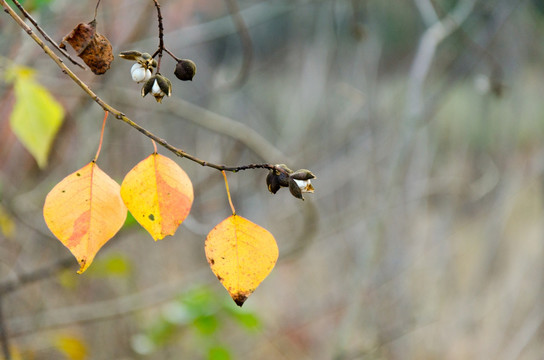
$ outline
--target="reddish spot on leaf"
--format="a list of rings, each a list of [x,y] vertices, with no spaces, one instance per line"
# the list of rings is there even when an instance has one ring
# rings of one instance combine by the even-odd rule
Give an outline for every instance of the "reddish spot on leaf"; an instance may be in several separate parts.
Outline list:
[[[66,246],[69,248],[74,247],[78,245],[85,234],[89,231],[90,219],[91,211],[87,210],[80,215],[75,221],[73,227],[73,232],[71,236],[66,240]]]
[[[155,240],[159,240],[168,235],[173,235],[179,226],[189,213],[193,202],[193,189],[191,181],[187,175],[173,160],[158,154],[152,154],[138,164],[126,175],[121,187],[121,195],[127,207],[134,217],[151,235]]]
[[[99,249],[116,234],[122,226],[126,218],[127,211],[120,196],[120,186],[99,168],[96,163],[92,162],[79,170],[67,176],[50,191],[46,198],[43,211],[45,221],[51,231],[72,253],[80,265],[79,273],[83,272],[92,262]]]
[[[168,184],[160,173],[157,173],[157,184],[159,207],[165,209],[170,209],[167,211],[162,213],[163,229],[163,233],[167,234],[174,233],[179,225],[176,218],[181,217],[185,218],[189,214],[193,199],[177,190],[177,189]]]

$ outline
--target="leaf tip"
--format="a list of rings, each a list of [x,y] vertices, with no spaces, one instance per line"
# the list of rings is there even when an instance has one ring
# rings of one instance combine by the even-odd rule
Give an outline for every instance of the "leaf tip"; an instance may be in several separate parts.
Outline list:
[[[90,264],[91,263],[87,263],[87,259],[83,258],[82,259],[78,259],[78,261],[80,264],[80,268],[77,272],[77,274],[81,274],[87,269]]]
[[[232,294],[231,295],[231,296],[235,303],[240,307],[242,307],[245,302],[248,298],[251,293],[249,292],[238,292],[240,293]]]

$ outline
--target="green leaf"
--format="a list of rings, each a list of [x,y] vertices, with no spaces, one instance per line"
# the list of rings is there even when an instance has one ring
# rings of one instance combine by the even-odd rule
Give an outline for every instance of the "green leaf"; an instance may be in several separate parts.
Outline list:
[[[12,73],[14,84],[16,101],[11,116],[10,121],[11,129],[24,146],[32,155],[36,160],[40,168],[44,168],[47,164],[47,161],[51,146],[58,131],[63,121],[64,113],[63,107],[53,98],[49,91],[35,81],[32,71],[26,68],[16,67]]]
[[[244,328],[249,331],[258,331],[261,327],[261,322],[258,316],[252,313],[245,313],[234,311],[230,313],[235,321]]]
[[[214,346],[208,349],[208,355],[207,359],[210,360],[230,360],[231,358],[230,352],[227,348],[220,346]]]
[[[169,322],[164,319],[159,319],[147,332],[147,337],[155,347],[159,347],[164,344],[169,340],[176,334],[177,326]]]
[[[132,270],[132,264],[129,258],[123,254],[117,253],[113,253],[108,255],[94,261],[93,263],[93,267],[89,269],[89,276],[102,277],[118,276],[121,277],[128,276]]]
[[[131,211],[127,212],[127,216],[125,222],[123,226],[123,228],[130,228],[135,226],[139,224],[138,223],[130,212]],[[145,231],[146,230],[142,229],[143,230]]]
[[[205,335],[209,335],[213,334],[219,329],[220,323],[217,316],[213,315],[203,315],[196,318],[193,323],[194,328],[197,329],[200,334]]]

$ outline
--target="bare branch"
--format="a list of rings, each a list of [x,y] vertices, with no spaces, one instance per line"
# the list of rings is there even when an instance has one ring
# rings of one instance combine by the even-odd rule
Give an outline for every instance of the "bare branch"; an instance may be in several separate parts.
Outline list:
[[[415,3],[426,26],[429,27],[435,23],[439,21],[438,15],[433,6],[431,0],[414,0]]]
[[[266,169],[275,170],[285,174],[285,170],[272,164],[265,163],[263,164],[251,164],[240,166],[230,166],[208,162],[190,154],[178,148],[173,146],[167,142],[136,123],[129,118],[123,113],[105,102],[100,98],[76,75],[65,65],[62,61],[32,30],[13,10],[4,0],[0,0],[0,4],[3,6],[5,10],[17,23],[44,51],[61,69],[67,75],[90,97],[100,106],[120,120],[131,126],[149,138],[155,141],[176,155],[188,159],[201,165],[219,170],[234,172],[250,169]]]
[[[161,72],[160,71],[160,69],[162,57],[162,53],[165,49],[164,44],[164,33],[163,20],[161,12],[160,3],[159,5],[158,0],[153,0],[155,6],[157,11],[158,22],[159,36],[159,45],[157,51],[152,55],[153,59],[158,53],[159,60],[158,58],[157,73]]]
[[[64,56],[74,64],[78,66],[83,69],[86,68],[76,60],[71,57],[64,49],[60,48],[58,44],[42,29],[34,19],[26,10],[17,0],[11,0],[18,8],[22,13],[36,28],[41,35],[60,52]],[[96,18],[96,12],[95,15]]]
[[[465,0],[460,2],[455,9],[441,20],[428,27],[422,36],[410,71],[409,84],[407,95],[406,107],[409,120],[412,121],[420,114],[422,107],[422,88],[427,75],[433,61],[437,46],[446,38],[456,30],[457,30],[464,21],[470,14],[475,4],[476,0]]]
[[[6,294],[18,290],[23,286],[29,284],[45,279],[55,274],[59,271],[74,266],[75,264],[74,257],[71,255],[60,259],[53,263],[28,273],[19,275],[14,279],[7,280],[0,283],[0,298]]]

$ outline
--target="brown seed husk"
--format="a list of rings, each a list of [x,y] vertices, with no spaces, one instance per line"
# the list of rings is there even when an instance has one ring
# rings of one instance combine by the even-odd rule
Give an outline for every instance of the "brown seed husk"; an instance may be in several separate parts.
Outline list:
[[[89,67],[93,73],[98,75],[103,74],[109,69],[114,58],[111,45],[106,37],[96,32],[96,19],[86,24],[80,23],[62,40],[72,46],[79,56]],[[60,44],[65,47],[63,43]]]

